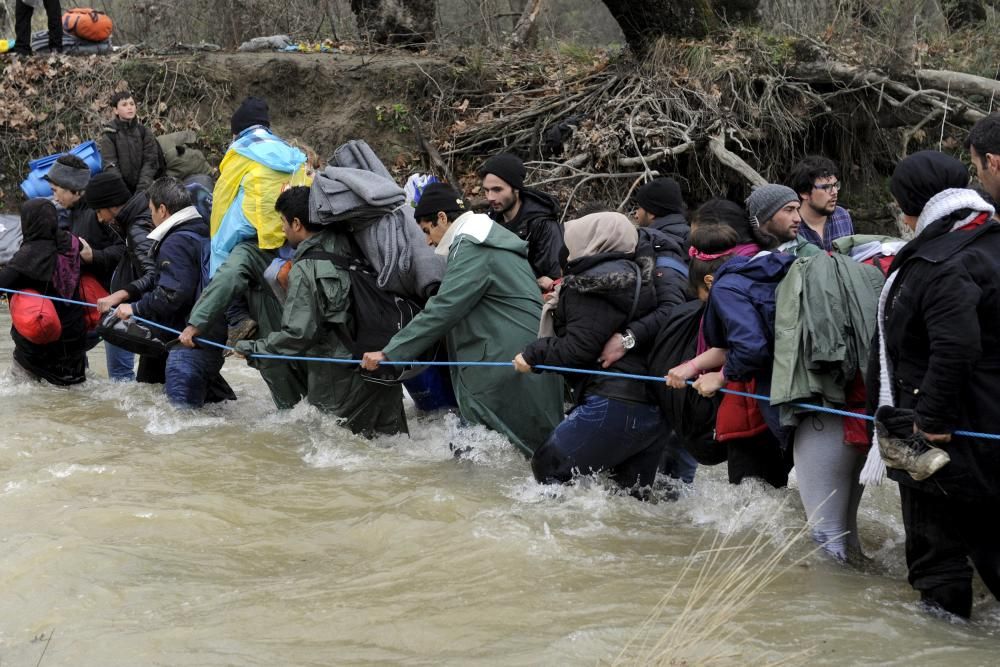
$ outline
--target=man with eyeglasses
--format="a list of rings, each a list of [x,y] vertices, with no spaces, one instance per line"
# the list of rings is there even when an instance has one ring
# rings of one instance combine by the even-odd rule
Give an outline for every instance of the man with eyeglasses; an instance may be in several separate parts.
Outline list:
[[[786,180],[787,185],[798,193],[801,203],[800,215],[804,224],[799,229],[800,238],[827,251],[833,251],[833,241],[840,237],[853,235],[855,232],[850,214],[837,204],[840,191],[839,173],[836,164],[829,159],[821,156],[807,156],[792,168]]]

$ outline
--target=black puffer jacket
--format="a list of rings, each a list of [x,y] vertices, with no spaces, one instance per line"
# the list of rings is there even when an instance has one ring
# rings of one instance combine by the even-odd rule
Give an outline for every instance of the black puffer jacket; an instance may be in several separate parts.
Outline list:
[[[629,322],[624,328],[633,332],[636,339],[637,349],[648,350],[658,333],[668,325],[675,307],[689,300],[687,275],[671,265],[677,265],[686,268],[689,263],[682,239],[651,227],[639,228],[639,248],[644,250],[656,264],[653,268],[652,278],[658,305],[650,312]]]
[[[628,321],[635,298],[638,264],[622,253],[606,253],[577,259],[568,264],[560,292],[554,319],[556,336],[539,339],[528,345],[522,355],[531,366],[544,365],[583,369],[602,370],[598,359],[607,340]],[[588,393],[635,402],[653,403],[643,381],[594,376],[573,373],[565,375],[573,390],[575,399],[579,404]],[[635,312],[644,314],[655,308],[656,299],[651,282],[652,267],[648,265],[639,269],[642,280]],[[645,355],[633,349],[607,370],[621,373],[648,374]]]
[[[147,235],[153,228],[148,196],[143,192],[138,192],[127,202],[117,214],[113,228],[124,242],[125,250],[118,263],[111,281],[111,293],[123,288],[129,293],[129,301],[135,301],[144,293],[152,289],[155,283],[156,267],[150,256],[152,241],[148,240]]]
[[[86,241],[93,251],[93,261],[83,265],[83,271],[93,275],[105,289],[110,290],[112,273],[126,251],[123,239],[112,227],[100,223],[97,219],[95,212],[87,206],[82,199],[74,207],[60,210],[60,228]]]
[[[131,192],[145,191],[154,180],[159,166],[159,148],[153,132],[134,119],[125,122],[115,117],[103,130],[98,143],[105,171],[117,171],[125,182]]]
[[[946,219],[931,224],[896,257],[891,270],[900,269],[885,307],[885,335],[896,406],[916,410],[916,424],[927,433],[950,433],[956,430],[1000,434],[1000,408],[996,402],[1000,392],[1000,224],[993,221],[973,230],[948,232],[954,220]],[[954,436],[951,442],[939,445],[951,455],[951,462],[925,481],[918,482],[902,471],[890,469],[889,476],[896,481],[928,492],[961,497],[1000,497],[1000,441]],[[873,355],[868,377],[868,397],[878,396],[879,380],[877,355]]]
[[[560,215],[558,200],[548,194],[529,188],[522,188],[520,192],[521,206],[517,216],[510,222],[505,222],[502,215],[494,212],[490,214],[494,220],[528,243],[528,258],[537,279],[546,276],[555,280],[562,274],[560,261],[564,251],[563,225],[558,222]]]

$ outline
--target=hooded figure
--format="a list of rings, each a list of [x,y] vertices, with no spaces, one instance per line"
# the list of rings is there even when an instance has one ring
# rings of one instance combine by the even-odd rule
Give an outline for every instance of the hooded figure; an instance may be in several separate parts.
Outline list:
[[[542,305],[534,275],[528,262],[528,245],[487,216],[468,212],[455,219],[437,248],[437,252],[447,257],[447,268],[437,294],[428,300],[424,310],[391,339],[383,352],[389,360],[414,360],[443,336],[446,340],[449,360],[460,362],[498,361],[507,363],[536,336]],[[464,366],[451,367],[453,385],[461,416],[467,422],[484,425],[503,434],[528,457],[543,443],[562,418],[562,383],[556,378],[525,377],[512,372],[509,368]]]
[[[655,308],[656,299],[650,280],[651,267],[641,268],[633,259],[639,235],[627,216],[608,212],[589,215],[567,223],[565,237],[568,259],[563,282],[556,297],[548,303],[554,335],[543,337],[526,346],[515,363],[522,372],[536,366],[557,366],[578,369],[600,369],[598,358],[606,340],[628,321]],[[572,384],[576,407],[531,459],[535,478],[541,483],[568,482],[576,472],[610,470],[615,480],[625,488],[649,486],[654,479],[663,449],[662,433],[669,431],[658,407],[640,380],[573,373],[566,376]],[[607,369],[613,373],[649,374],[645,355],[630,351]]]
[[[1000,386],[1000,225],[992,217],[995,209],[973,190],[967,189],[968,171],[959,160],[936,151],[920,151],[899,162],[889,187],[904,214],[904,222],[918,233],[895,257],[879,303],[879,354],[872,354],[867,380],[870,409],[878,405],[912,421],[904,430],[910,436],[917,435],[950,454],[950,463],[920,482],[901,470],[889,469],[889,476],[899,484],[906,543],[908,578],[924,603],[967,618],[971,613],[973,595],[970,559],[991,593],[1000,600],[1000,540],[992,522],[1000,508],[1000,446],[995,440],[954,434],[959,430],[1000,434],[1000,413],[996,401]],[[876,464],[878,447],[873,447],[862,481]]]
[[[68,233],[58,229],[58,215],[54,205],[46,199],[31,199],[21,207],[22,247],[0,272],[0,288],[21,290],[32,289],[43,295],[65,299],[76,299],[80,273],[79,240]],[[61,326],[60,338],[53,343],[39,344],[31,342],[12,327],[11,334],[15,344],[14,359],[16,363],[34,377],[58,385],[78,384],[85,380],[85,329],[82,306],[59,301],[52,301]]]
[[[213,276],[240,241],[253,240],[261,250],[276,250],[285,244],[280,215],[275,211],[275,202],[285,187],[310,184],[305,169],[306,155],[271,132],[266,102],[260,98],[248,97],[233,115],[231,121],[234,139],[219,166],[220,175],[214,189],[210,227],[212,242],[210,272]]]

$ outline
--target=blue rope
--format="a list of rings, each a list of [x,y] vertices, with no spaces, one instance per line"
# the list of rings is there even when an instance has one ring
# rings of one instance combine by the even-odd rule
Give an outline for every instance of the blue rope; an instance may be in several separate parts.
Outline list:
[[[593,375],[660,383],[665,381],[663,377],[624,373],[591,369],[577,369],[557,366],[537,365],[536,369],[561,373]],[[511,362],[471,361],[462,362],[454,361],[387,361],[380,361],[380,365],[396,366],[483,367],[511,368]],[[358,365],[359,361],[355,359],[323,357],[265,354],[253,353],[252,358],[259,359],[328,363],[348,365]],[[845,417],[861,419],[871,422],[875,421],[873,416],[822,406],[799,403],[789,403],[793,407]],[[38,297],[96,309],[96,304],[80,301],[4,288],[0,288],[0,292]],[[994,440],[1000,440],[1000,434],[993,434],[968,431],[954,431],[952,435]],[[179,336],[181,331],[141,317],[133,313],[132,318],[143,323]],[[771,403],[768,396],[722,388],[720,392],[763,401]],[[235,348],[203,338],[194,338],[197,343],[235,352]],[[687,380],[686,384],[693,385],[693,380]]]

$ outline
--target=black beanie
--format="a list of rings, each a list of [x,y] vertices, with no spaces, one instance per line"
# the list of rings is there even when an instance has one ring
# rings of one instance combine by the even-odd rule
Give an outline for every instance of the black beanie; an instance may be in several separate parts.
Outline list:
[[[956,158],[934,150],[925,150],[910,155],[897,164],[890,181],[890,191],[904,213],[911,216],[919,216],[930,199],[939,193],[950,188],[966,188],[969,182],[968,168]]]
[[[270,127],[269,109],[266,101],[260,97],[248,96],[241,104],[233,114],[231,118],[231,129],[233,135],[237,135],[246,129],[254,125],[262,125],[266,127]]]
[[[85,192],[85,198],[88,206],[94,210],[121,206],[128,202],[132,195],[124,181],[117,172],[103,172],[92,177],[86,187]]]
[[[434,182],[427,185],[423,190],[414,211],[414,216],[418,221],[422,219],[435,219],[438,212],[454,212],[466,210],[464,202],[460,193],[448,184],[439,182]]]
[[[488,174],[492,174],[500,178],[516,190],[520,190],[523,186],[526,175],[526,169],[521,159],[511,153],[502,153],[487,159],[478,171],[479,178],[483,178]]]
[[[684,214],[685,206],[679,185],[673,178],[657,178],[639,188],[634,195],[634,200],[636,204],[655,216],[659,217],[671,214]]]

